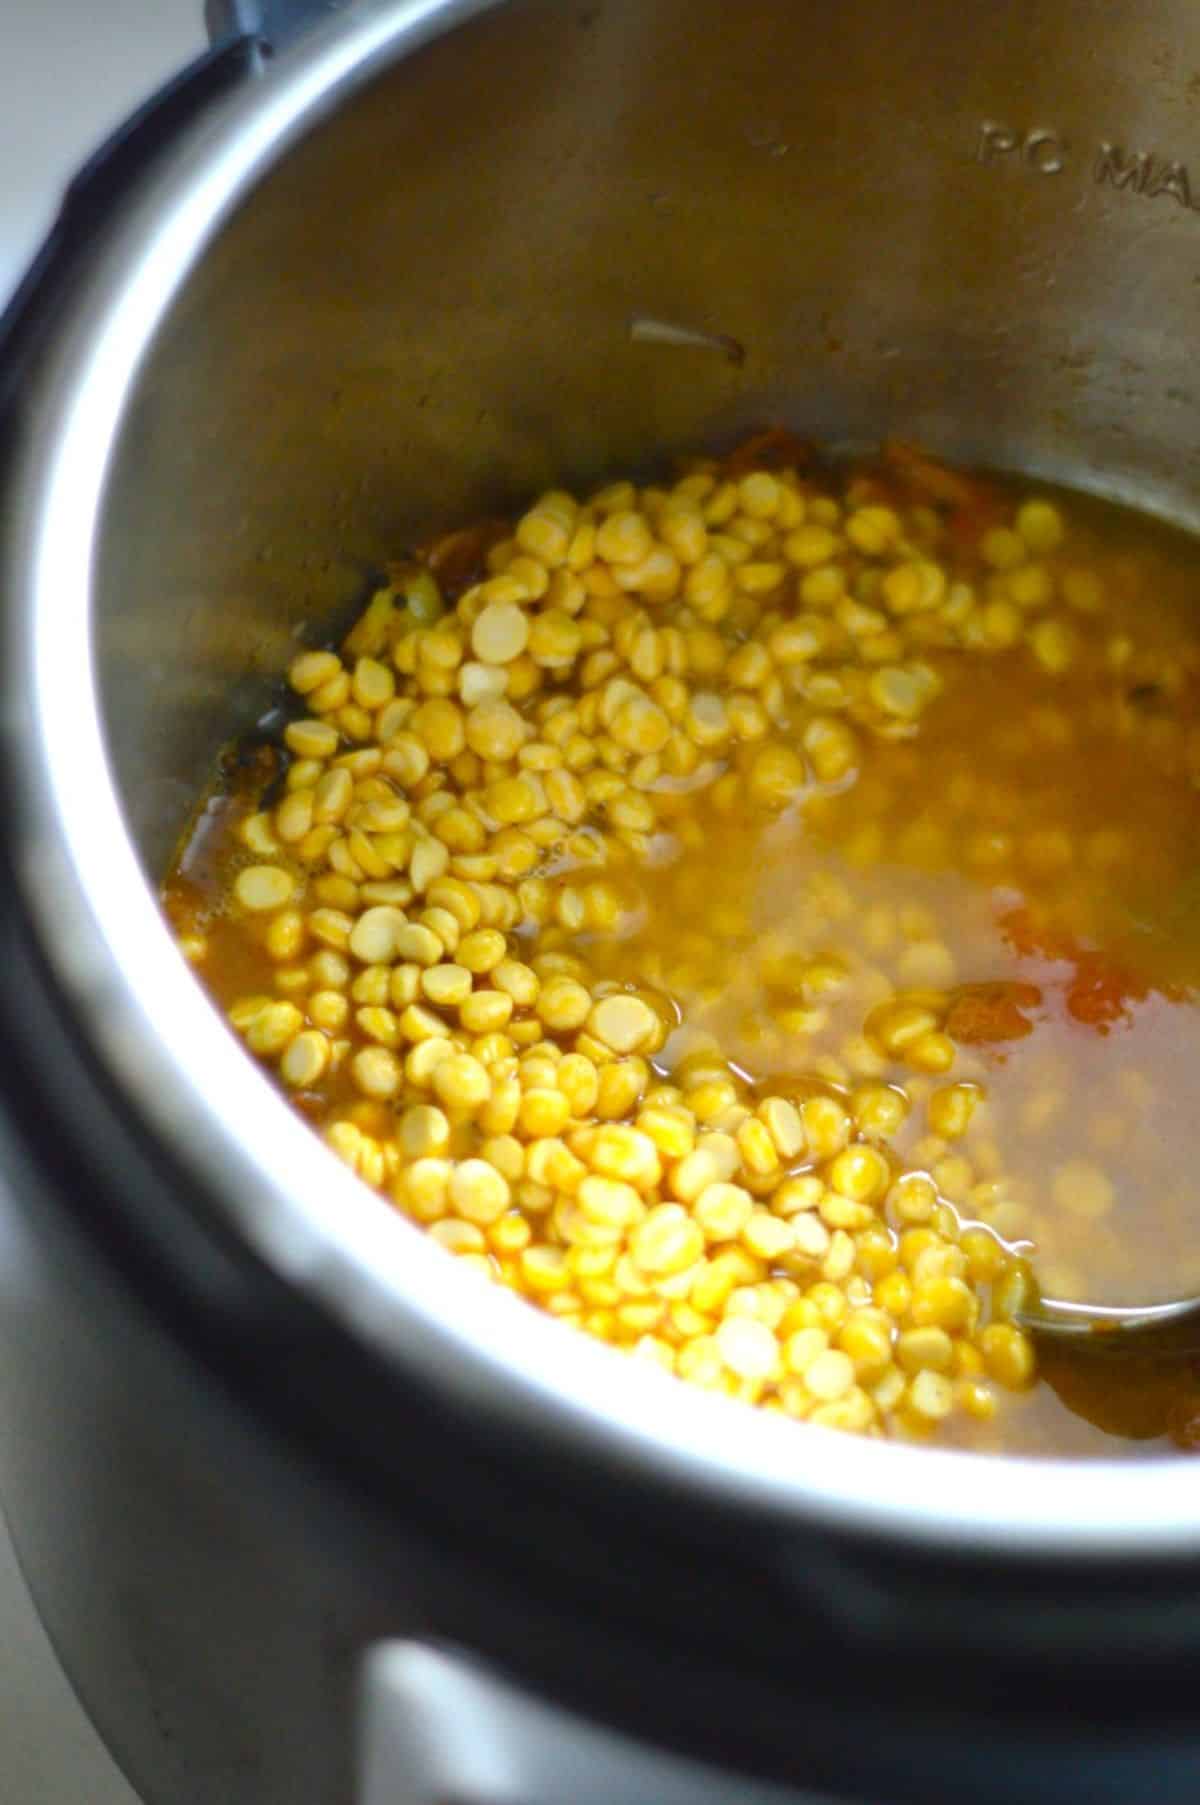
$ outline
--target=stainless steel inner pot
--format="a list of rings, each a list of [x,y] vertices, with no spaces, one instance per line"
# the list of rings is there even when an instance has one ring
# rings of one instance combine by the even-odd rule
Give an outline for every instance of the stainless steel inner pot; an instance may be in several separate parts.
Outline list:
[[[898,432],[951,457],[1027,469],[1200,524],[1197,348],[1200,248],[1200,13],[1185,0],[1109,5],[1097,0],[857,0],[837,8],[793,0],[626,0],[383,0],[354,7],[193,128],[111,231],[30,385],[9,508],[4,721],[14,796],[14,870],[45,961],[87,1045],[143,1134],[167,1147],[190,1181],[169,1207],[205,1215],[353,1340],[455,1408],[479,1406],[557,1454],[735,1511],[746,1532],[791,1539],[829,1526],[891,1550],[1155,1565],[1200,1555],[1200,1470],[1195,1463],[1030,1464],[870,1444],[789,1426],[650,1376],[469,1277],[346,1174],[238,1050],[172,946],[153,886],[222,745],[259,717],[291,651],[359,597],[373,567],[417,535],[515,501],[553,479],[581,483],[776,419],[823,440],[859,445]],[[645,321],[683,328],[691,343],[666,343]]]

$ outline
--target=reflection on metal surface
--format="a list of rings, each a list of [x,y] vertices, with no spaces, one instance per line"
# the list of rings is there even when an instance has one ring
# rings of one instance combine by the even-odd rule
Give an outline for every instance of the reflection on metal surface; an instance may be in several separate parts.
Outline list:
[[[665,321],[637,316],[630,322],[629,335],[633,342],[704,349],[716,351],[730,362],[739,366],[745,362],[746,352],[742,343],[731,335],[701,331]]]
[[[797,1805],[834,1805],[828,1798],[726,1773],[645,1745],[523,1693],[471,1659],[415,1641],[380,1644],[367,1658],[362,1682],[359,1720],[361,1805],[614,1805]]]

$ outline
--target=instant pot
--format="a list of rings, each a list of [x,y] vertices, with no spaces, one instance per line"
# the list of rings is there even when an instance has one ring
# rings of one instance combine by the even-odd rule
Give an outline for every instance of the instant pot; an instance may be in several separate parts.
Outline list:
[[[377,0],[344,8],[214,7],[215,48],[126,126],[83,173],[5,322],[0,379],[3,797],[0,818],[0,1472],[24,1570],[63,1663],[147,1805],[887,1805],[1188,1802],[1200,1795],[1200,1466],[1183,1459],[1071,1464],[935,1452],[807,1430],[677,1386],[479,1283],[346,1172],[236,1046],[172,944],[154,886],[223,745],[261,719],[291,652],[352,610],[379,564],[419,536],[516,501],[549,480],[585,481],[772,420],[845,445],[899,432],[939,452],[1066,479],[1196,525],[1200,511],[1200,16],[1188,0],[848,0],[838,8],[788,0]]]

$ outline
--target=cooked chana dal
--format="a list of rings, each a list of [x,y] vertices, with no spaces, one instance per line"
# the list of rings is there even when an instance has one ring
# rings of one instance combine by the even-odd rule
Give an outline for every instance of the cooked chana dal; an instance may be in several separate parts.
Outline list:
[[[1031,1339],[1013,1322],[1035,1274],[1048,1295],[1118,1302],[1200,1291],[1200,1207],[1188,1124],[1193,1063],[1200,1054],[1200,626],[1190,610],[1198,553],[1181,535],[1084,498],[956,472],[901,444],[867,467],[826,466],[788,433],[769,432],[723,460],[695,459],[662,485],[616,481],[586,498],[552,490],[517,517],[449,534],[391,569],[339,649],[303,650],[290,668],[291,720],[273,743],[235,749],[165,884],[165,903],[183,949],[236,1031],[341,1159],[458,1260],[574,1327],[697,1385],[800,1421],[864,1434],[1013,1451],[1108,1452],[1200,1440],[1200,1388],[1189,1371],[1115,1409],[1076,1375],[1039,1369]]]

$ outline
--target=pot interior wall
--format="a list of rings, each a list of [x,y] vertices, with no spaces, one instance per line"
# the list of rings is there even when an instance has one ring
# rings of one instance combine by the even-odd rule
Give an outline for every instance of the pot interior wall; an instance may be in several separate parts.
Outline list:
[[[371,570],[417,535],[520,497],[552,479],[582,481],[772,419],[839,442],[911,435],[950,455],[1037,470],[1195,516],[1200,219],[1188,190],[1187,153],[1200,157],[1200,15],[1187,1],[1021,0],[860,0],[845,8],[777,0],[512,0],[401,63],[322,119],[243,203],[176,298],[145,364],[116,449],[98,552],[97,651],[115,769],[148,870],[161,868],[220,744],[255,719],[294,642],[360,595]],[[641,317],[736,339],[739,350],[642,342],[629,329]]]

